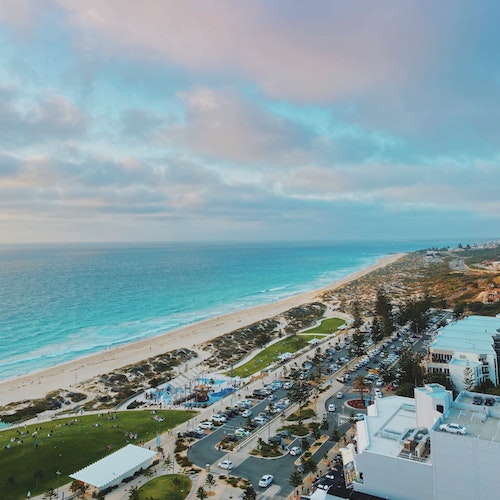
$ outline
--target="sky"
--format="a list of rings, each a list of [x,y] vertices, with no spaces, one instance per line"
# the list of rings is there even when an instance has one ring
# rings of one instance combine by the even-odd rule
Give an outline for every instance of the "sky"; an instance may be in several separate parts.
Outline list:
[[[495,0],[389,1],[327,0],[304,1],[144,0],[0,0],[0,243],[127,241],[255,241],[485,238],[500,237],[500,2]]]

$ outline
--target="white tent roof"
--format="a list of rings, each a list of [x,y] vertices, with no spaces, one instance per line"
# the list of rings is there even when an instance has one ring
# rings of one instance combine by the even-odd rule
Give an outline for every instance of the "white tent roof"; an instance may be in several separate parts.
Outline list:
[[[137,446],[130,444],[123,448],[88,466],[69,476],[73,479],[86,483],[101,489],[116,483],[116,481],[127,476],[130,471],[134,471],[143,466],[148,467],[156,454],[156,452]]]

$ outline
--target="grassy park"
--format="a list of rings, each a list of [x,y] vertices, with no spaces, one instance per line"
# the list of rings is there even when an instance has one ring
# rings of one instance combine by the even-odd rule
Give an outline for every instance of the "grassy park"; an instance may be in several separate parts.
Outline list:
[[[191,411],[177,410],[159,410],[153,415],[150,410],[95,414],[87,416],[74,416],[61,419],[40,422],[15,429],[7,429],[0,432],[0,499],[25,499],[28,491],[33,495],[44,493],[50,488],[56,490],[58,486],[70,482],[69,475],[96,461],[128,444],[138,444],[155,438],[157,433],[169,430],[193,417],[196,413]]]
[[[340,326],[346,322],[338,318],[330,318],[322,321],[320,325],[316,327],[306,331],[302,334],[287,337],[263,350],[246,363],[236,368],[230,372],[226,372],[227,375],[245,377],[249,376],[265,368],[277,360],[279,355],[286,352],[293,353],[305,347],[312,338],[313,334],[323,335],[327,334],[331,334],[337,331]]]
[[[305,334],[331,334],[336,332],[340,326],[344,324],[345,320],[337,318],[327,318],[322,321],[321,324],[316,327],[310,329],[303,332]]]
[[[138,493],[139,500],[148,500],[152,498],[159,500],[183,500],[189,494],[191,487],[191,480],[185,476],[177,474],[157,477],[139,488]]]
[[[288,337],[266,348],[246,363],[234,369],[233,372],[234,376],[246,377],[255,373],[265,368],[278,359],[279,355],[286,352],[294,353],[307,345],[309,338],[296,335],[297,336]]]

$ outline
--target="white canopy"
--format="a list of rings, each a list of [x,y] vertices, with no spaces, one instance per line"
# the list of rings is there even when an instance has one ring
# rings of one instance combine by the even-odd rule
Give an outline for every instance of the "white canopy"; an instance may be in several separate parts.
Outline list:
[[[135,445],[130,444],[96,462],[69,476],[73,479],[89,484],[99,489],[103,489],[120,483],[123,479],[132,475],[142,468],[146,468],[150,466],[156,456],[156,452]]]

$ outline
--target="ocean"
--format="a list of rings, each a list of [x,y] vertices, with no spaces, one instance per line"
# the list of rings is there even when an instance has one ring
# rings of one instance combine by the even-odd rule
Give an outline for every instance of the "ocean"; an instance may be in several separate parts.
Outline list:
[[[319,288],[374,263],[381,256],[396,252],[417,250],[436,244],[428,242],[408,242],[364,243],[245,244],[98,244],[22,245],[0,246],[0,381],[43,369],[116,346],[147,338],[205,319],[283,299],[293,295]]]

